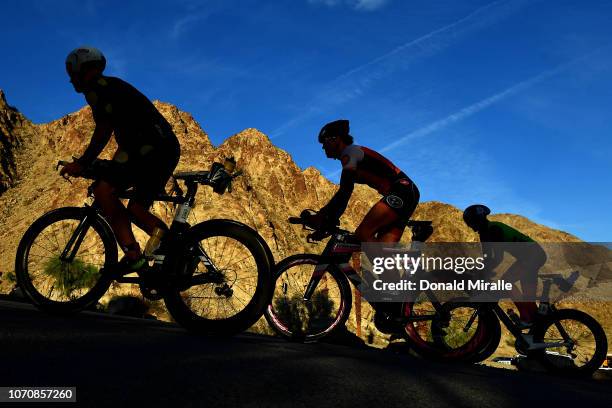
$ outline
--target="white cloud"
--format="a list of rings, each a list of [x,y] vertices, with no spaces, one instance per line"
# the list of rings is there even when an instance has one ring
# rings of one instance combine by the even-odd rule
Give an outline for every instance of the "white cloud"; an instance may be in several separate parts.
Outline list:
[[[322,5],[329,7],[334,7],[344,5],[352,8],[356,10],[365,11],[373,11],[379,9],[383,7],[391,1],[389,0],[308,0],[309,4]]]

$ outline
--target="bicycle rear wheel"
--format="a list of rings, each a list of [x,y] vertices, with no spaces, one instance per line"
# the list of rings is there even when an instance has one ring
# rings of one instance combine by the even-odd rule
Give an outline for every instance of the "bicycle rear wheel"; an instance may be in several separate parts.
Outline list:
[[[255,231],[244,225],[228,220],[211,220],[195,226],[189,233],[175,264],[179,284],[168,290],[164,297],[165,304],[169,312],[176,321],[187,329],[201,334],[230,335],[244,331],[254,324],[262,315],[271,297],[272,277],[268,257]],[[183,279],[188,284],[182,284]]]
[[[497,348],[501,335],[501,327],[493,312],[478,305],[460,300],[447,302],[438,307],[423,293],[413,302],[405,304],[404,308],[406,317],[416,317],[431,316],[429,320],[414,320],[408,323],[405,328],[405,339],[416,353],[428,359],[450,362],[472,363],[484,360]]]
[[[73,313],[84,309],[98,301],[110,286],[110,281],[102,276],[101,269],[117,262],[117,244],[107,225],[88,209],[75,207],[64,207],[47,213],[33,223],[25,233],[18,247],[15,267],[17,282],[34,305],[43,310],[54,313]]]
[[[564,343],[556,347],[546,349],[535,354],[547,368],[567,375],[590,376],[602,365],[606,357],[607,349],[607,340],[606,335],[602,327],[594,318],[583,312],[571,309],[559,309],[543,322],[535,327],[533,332],[535,343]]]
[[[276,281],[272,300],[265,311],[265,317],[269,324],[280,336],[293,341],[311,342],[319,340],[345,324],[350,312],[352,297],[348,280],[335,268],[327,268],[310,300],[305,301],[303,297],[316,266],[320,264],[321,256],[310,254],[298,254],[285,259],[277,265],[275,273]]]

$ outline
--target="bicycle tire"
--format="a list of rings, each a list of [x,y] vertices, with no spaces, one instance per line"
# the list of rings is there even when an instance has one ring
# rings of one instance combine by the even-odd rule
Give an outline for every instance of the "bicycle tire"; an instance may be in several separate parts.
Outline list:
[[[472,309],[477,309],[479,317],[478,327],[471,338],[460,347],[454,345],[450,345],[449,350],[456,349],[455,352],[464,354],[460,361],[467,363],[476,363],[484,361],[492,355],[497,349],[501,340],[502,332],[500,321],[492,310],[482,303],[448,302],[443,305],[443,313],[452,312],[453,309],[466,306]],[[433,333],[439,339],[446,341],[444,335],[438,335],[438,331],[443,330],[436,326]]]
[[[593,342],[594,350],[591,357],[581,366],[576,365],[576,359],[577,355],[566,357],[560,353],[554,354],[545,350],[539,351],[534,354],[542,363],[545,367],[555,372],[567,375],[584,376],[590,376],[602,365],[606,357],[607,351],[607,340],[605,332],[601,325],[591,316],[581,311],[573,309],[558,309],[543,321],[537,324],[532,331],[535,343],[549,342],[548,337],[556,337],[551,340],[562,340],[555,338],[560,336],[559,324],[566,331],[576,332],[576,323],[580,323],[593,337]],[[585,346],[587,343],[581,340],[574,335],[571,339]],[[556,327],[550,335],[547,334],[552,326]],[[584,331],[578,335],[584,338]],[[562,351],[564,347],[558,347],[557,350]],[[568,323],[563,323],[563,321],[568,321]]]
[[[170,314],[176,322],[192,332],[211,335],[231,335],[239,333],[249,328],[261,317],[271,298],[272,276],[267,254],[256,231],[245,225],[231,220],[211,220],[196,225],[188,231],[180,253],[175,255],[178,260],[177,268],[185,268],[184,262],[190,258],[186,253],[189,247],[202,244],[205,240],[212,239],[219,240],[235,247],[232,251],[248,251],[247,257],[252,257],[247,265],[237,265],[242,259],[232,264],[226,264],[227,260],[221,259],[224,254],[213,253],[211,259],[223,274],[223,282],[191,286],[187,288],[171,287],[164,295],[164,302]],[[213,299],[220,302],[224,296],[230,302],[237,301],[243,304],[244,308],[238,311],[233,307],[234,303],[228,303],[236,313],[230,316],[218,317],[218,311],[215,317],[207,315],[211,310],[210,306]],[[252,296],[248,300],[239,297],[238,289],[246,293],[245,287],[239,285],[245,283],[247,278],[255,285]],[[254,280],[250,277],[239,276],[239,272],[252,271],[252,267],[256,269],[256,276]],[[215,291],[221,287],[231,291],[229,296],[219,294]],[[211,248],[205,249],[208,256],[213,252]],[[244,280],[238,285],[239,278]],[[204,308],[205,299],[209,300]],[[197,313],[196,307],[203,313]],[[210,296],[204,297],[205,291]],[[211,246],[211,242],[204,246]]]
[[[487,309],[478,308],[478,320],[474,329],[465,341],[456,341],[450,342],[447,337],[449,327],[458,326],[458,322],[452,320],[453,310],[463,307],[474,309],[479,305],[458,301],[450,301],[443,304],[439,311],[439,316],[449,316],[445,319],[441,318],[432,320],[430,325],[424,330],[417,330],[417,322],[409,322],[405,328],[404,338],[410,346],[413,351],[422,357],[430,360],[461,363],[472,363],[484,360],[496,349],[501,337],[501,327],[497,318],[493,312]],[[415,302],[408,302],[404,305],[405,315],[410,316],[415,309]],[[442,325],[442,320],[448,320],[448,324]]]
[[[91,288],[75,298],[66,295],[67,299],[63,301],[53,300],[52,296],[56,283],[59,287],[58,292],[65,292],[73,289],[67,287],[67,281],[73,281],[75,286],[81,284],[74,276],[75,271],[70,269],[69,264],[61,261],[59,255],[66,243],[60,244],[61,239],[66,237],[66,233],[62,233],[62,238],[56,232],[53,236],[53,240],[46,238],[53,249],[45,248],[48,255],[44,265],[39,266],[43,268],[41,281],[48,283],[47,280],[55,279],[48,294],[43,294],[34,282],[32,267],[34,255],[33,247],[41,245],[37,241],[47,229],[64,221],[74,221],[78,224],[87,215],[91,215],[91,210],[83,207],[63,207],[49,212],[40,217],[27,229],[18,246],[15,264],[17,282],[30,300],[38,308],[49,313],[68,314],[78,312],[96,303],[109,288],[111,281],[103,276],[98,267],[97,273],[91,266],[77,258],[69,263],[81,271],[82,277],[89,273],[87,281],[92,282]],[[90,229],[94,231],[104,250],[102,267],[116,263],[118,257],[116,241],[108,225],[100,216],[91,219]],[[91,259],[101,263],[101,254],[94,254]],[[88,230],[82,243],[88,238]],[[97,238],[92,234],[89,241]],[[94,246],[88,241],[87,245]],[[78,246],[77,251],[83,249]],[[91,248],[85,248],[85,252]],[[52,251],[57,249],[58,253]]]
[[[323,276],[325,287],[321,281],[308,304],[300,304],[300,298],[304,293],[315,266],[319,264],[322,256],[313,254],[297,254],[284,259],[275,267],[275,286],[272,300],[266,309],[264,315],[269,324],[278,335],[292,341],[309,342],[315,342],[332,333],[337,329],[344,326],[350,314],[352,299],[351,289],[347,278],[335,267],[328,268]],[[314,317],[321,309],[325,309],[329,312],[327,316],[323,316],[315,322]],[[325,308],[311,306],[316,302],[311,299],[319,299]],[[304,313],[296,319],[294,315],[296,310],[300,310]],[[325,297],[316,297],[323,293],[325,293]],[[335,306],[330,312],[330,305]],[[330,285],[332,294],[330,302]]]

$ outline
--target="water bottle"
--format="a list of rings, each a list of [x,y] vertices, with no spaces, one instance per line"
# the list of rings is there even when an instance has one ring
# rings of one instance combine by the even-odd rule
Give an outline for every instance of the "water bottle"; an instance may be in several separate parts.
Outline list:
[[[152,257],[154,253],[159,247],[161,243],[161,240],[165,233],[164,229],[159,228],[155,228],[154,232],[150,237],[145,246],[144,253],[146,257]]]

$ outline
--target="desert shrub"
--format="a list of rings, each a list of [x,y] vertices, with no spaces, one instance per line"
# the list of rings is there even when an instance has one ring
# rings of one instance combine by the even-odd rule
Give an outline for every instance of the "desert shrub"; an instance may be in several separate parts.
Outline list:
[[[58,255],[49,259],[45,264],[43,270],[45,275],[54,280],[55,287],[58,288],[61,294],[67,297],[75,290],[89,288],[93,286],[99,278],[99,271],[97,267],[93,265],[84,262],[77,257],[70,262],[62,261]]]
[[[276,299],[274,304],[275,310],[278,316],[287,326],[295,336],[300,336],[329,324],[334,317],[334,303],[325,291],[318,291],[312,297],[310,301],[306,302],[303,299],[301,294],[294,294],[291,298],[285,297]]]

